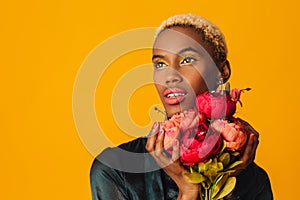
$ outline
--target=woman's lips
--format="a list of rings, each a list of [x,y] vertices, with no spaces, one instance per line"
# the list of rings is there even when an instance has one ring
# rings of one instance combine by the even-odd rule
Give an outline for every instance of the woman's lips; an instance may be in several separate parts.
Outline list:
[[[169,88],[164,91],[164,101],[168,104],[172,105],[177,104],[181,102],[185,99],[187,93],[186,91],[179,88]]]

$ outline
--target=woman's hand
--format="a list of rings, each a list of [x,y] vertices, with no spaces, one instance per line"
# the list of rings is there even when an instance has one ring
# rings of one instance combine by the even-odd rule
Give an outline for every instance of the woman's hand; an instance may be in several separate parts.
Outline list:
[[[232,175],[234,176],[238,175],[243,169],[247,168],[248,165],[254,161],[256,153],[256,150],[259,143],[259,134],[250,124],[243,120],[239,118],[237,118],[237,120],[243,127],[248,133],[250,133],[247,141],[245,149],[243,155],[241,159],[243,162],[242,164],[237,167],[237,171]]]
[[[176,183],[179,189],[178,199],[185,200],[193,200],[198,199],[199,195],[199,188],[198,184],[194,184],[189,182],[185,174],[188,173],[181,164],[179,160],[179,143],[177,139],[174,140],[173,147],[172,158],[168,157],[164,152],[163,148],[164,140],[164,133],[158,134],[160,127],[160,125],[157,121],[153,126],[147,141],[146,148],[151,154],[156,161],[159,166],[162,167],[166,174],[170,176],[172,180]]]

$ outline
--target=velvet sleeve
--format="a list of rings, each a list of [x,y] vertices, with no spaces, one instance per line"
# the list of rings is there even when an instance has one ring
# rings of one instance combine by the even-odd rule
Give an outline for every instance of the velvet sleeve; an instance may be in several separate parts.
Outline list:
[[[229,199],[231,200],[273,200],[273,196],[271,187],[270,180],[266,172],[260,167],[253,162],[243,171],[237,176],[237,183],[234,192],[234,198]]]
[[[124,178],[122,174],[118,171],[114,169],[110,168],[102,163],[96,159],[95,159],[91,168],[90,175],[90,181],[92,193],[92,200],[106,200],[110,199],[119,200],[124,200],[128,199],[126,194],[126,190],[124,182]]]
[[[257,200],[273,200],[273,196],[271,186],[270,181],[271,180],[267,179],[262,186],[261,191],[258,193],[256,198],[254,199]]]
[[[145,150],[146,138],[138,138],[138,139],[119,145],[118,148],[107,148],[96,157],[92,165],[90,173],[90,181],[93,200],[124,200],[128,199],[133,200],[154,200],[159,199],[170,200],[174,200],[177,198],[178,190],[177,186],[171,178],[167,176],[162,169],[160,169],[153,157]],[[132,152],[129,154],[125,153],[127,152]]]
[[[158,199],[171,200],[177,199],[178,193],[178,188],[174,181],[161,169],[157,165],[155,161],[149,153],[145,151],[146,138],[140,138],[130,142],[120,145],[119,148],[107,148],[95,159],[92,165],[90,173],[90,181],[92,193],[92,200],[129,200],[154,200]],[[269,178],[266,172],[260,167],[254,163],[252,163],[237,176],[237,184],[230,200],[273,200],[272,191]],[[122,150],[135,153],[133,157],[125,154]],[[126,169],[134,169],[133,172],[124,171],[122,167],[126,167]]]

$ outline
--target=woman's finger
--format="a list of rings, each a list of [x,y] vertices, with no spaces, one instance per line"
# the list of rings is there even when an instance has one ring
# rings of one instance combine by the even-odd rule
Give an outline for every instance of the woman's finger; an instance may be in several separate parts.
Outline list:
[[[237,121],[242,124],[241,125],[245,131],[249,134],[249,136],[245,149],[242,159],[243,162],[244,160],[243,166],[246,167],[253,161],[254,161],[258,144],[259,144],[259,133],[247,122],[239,118],[237,118]]]
[[[259,135],[254,134],[254,136],[252,136],[253,137],[249,139],[252,139],[253,142],[251,151],[251,155],[252,161],[255,159],[256,151],[259,143],[258,136]],[[251,134],[250,136],[251,137]]]
[[[167,167],[167,166],[173,162],[172,159],[169,158],[164,152],[164,137],[165,133],[162,131],[163,132],[159,133],[160,128],[160,124],[159,122],[155,122],[149,134],[148,135],[146,146],[147,151],[149,151],[155,160],[156,160],[157,164],[163,168]],[[174,149],[175,149],[174,160],[177,160],[179,156],[179,144],[177,148],[176,145]]]
[[[255,134],[257,137],[258,138],[259,137],[259,133],[247,122],[241,119],[242,118],[237,118],[237,122],[238,120],[243,126],[243,127],[247,132]]]
[[[256,153],[256,151],[258,144],[258,139],[256,135],[252,133],[251,133],[249,138],[247,142],[247,144],[242,157],[241,159],[243,162],[243,168],[246,168],[250,163],[254,161]]]
[[[165,154],[164,149],[164,139],[165,133],[163,132],[159,134],[158,135],[156,139],[155,148],[154,152],[152,152],[152,154],[154,158],[159,165],[160,167],[164,168],[168,166],[172,163],[172,160]]]
[[[164,145],[163,147],[164,141],[164,134],[165,136],[164,132],[163,132],[159,134],[156,139],[155,150],[155,152],[156,156],[160,156],[163,152]]]
[[[235,172],[231,175],[236,176],[250,164],[254,159],[256,151],[257,144],[255,144],[255,138],[258,138],[254,135],[256,134],[250,134],[250,138],[249,136],[245,149],[241,158],[242,164],[237,167]]]
[[[155,146],[156,142],[157,134],[160,127],[159,128],[160,124],[157,122],[156,121],[153,125],[151,130],[148,136],[147,143],[146,142],[146,147],[147,151],[152,152],[155,150]]]
[[[248,164],[248,162],[250,158],[251,152],[252,154],[253,144],[254,142],[252,138],[255,135],[250,135],[250,137],[248,139],[243,155],[241,159],[243,161],[243,165],[245,165],[245,168]]]
[[[172,157],[172,161],[177,161],[180,155],[179,154],[179,143],[178,139],[175,139],[173,143],[173,148]]]

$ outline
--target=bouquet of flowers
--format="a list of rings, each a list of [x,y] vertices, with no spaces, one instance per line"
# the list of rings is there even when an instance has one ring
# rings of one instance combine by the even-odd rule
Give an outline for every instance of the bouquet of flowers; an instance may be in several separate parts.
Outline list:
[[[208,91],[200,94],[196,97],[196,109],[185,111],[173,115],[172,118],[162,123],[160,133],[165,132],[164,147],[169,153],[172,153],[172,146],[174,139],[178,139],[180,147],[180,161],[189,171],[187,175],[190,182],[199,184],[200,190],[200,200],[212,200],[223,199],[231,194],[236,184],[236,178],[231,174],[236,171],[236,167],[241,164],[240,157],[242,154],[249,134],[243,128],[242,122],[232,116],[236,113],[236,105],[238,101],[242,107],[240,99],[241,92],[244,90],[234,89],[230,90],[229,83],[225,89],[213,93]],[[246,90],[250,90],[248,87]]]

